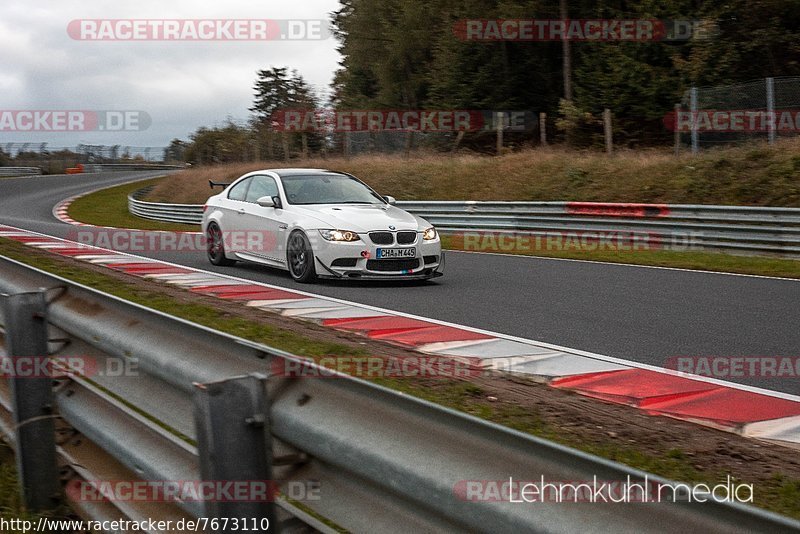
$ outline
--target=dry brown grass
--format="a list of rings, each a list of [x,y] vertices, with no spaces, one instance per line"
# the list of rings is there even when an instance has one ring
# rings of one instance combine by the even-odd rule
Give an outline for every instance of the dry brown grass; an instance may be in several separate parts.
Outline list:
[[[774,147],[758,144],[704,151],[698,157],[687,154],[676,156],[665,150],[620,151],[611,156],[595,152],[567,150],[558,148],[527,150],[499,157],[429,154],[410,157],[379,155],[339,158],[296,160],[289,162],[258,162],[196,168],[176,174],[159,184],[150,195],[150,200],[192,203],[202,203],[211,194],[207,180],[229,181],[246,172],[259,169],[289,167],[316,167],[351,172],[383,194],[392,195],[401,200],[558,200],[792,206],[800,206],[800,139],[779,141]]]

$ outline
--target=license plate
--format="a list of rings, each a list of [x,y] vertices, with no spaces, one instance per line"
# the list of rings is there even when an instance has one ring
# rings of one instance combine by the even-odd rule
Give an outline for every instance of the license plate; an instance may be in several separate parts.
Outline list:
[[[406,248],[394,249],[378,248],[376,255],[378,259],[403,258],[416,258],[416,248]]]

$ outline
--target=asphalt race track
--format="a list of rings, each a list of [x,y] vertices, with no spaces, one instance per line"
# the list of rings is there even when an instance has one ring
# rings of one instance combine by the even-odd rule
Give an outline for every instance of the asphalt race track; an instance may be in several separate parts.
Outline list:
[[[327,282],[299,289],[339,298],[659,366],[673,356],[788,356],[800,358],[800,281],[763,278],[500,255],[448,252],[445,277],[423,284]],[[60,200],[85,191],[141,178],[162,175],[163,171],[46,176],[0,179],[0,222],[59,237],[74,235],[76,228],[54,219],[51,208]],[[287,273],[249,264],[219,269],[209,264],[202,252],[147,252],[140,255],[272,284],[298,288]],[[730,378],[738,382],[800,395],[800,375],[778,378]]]

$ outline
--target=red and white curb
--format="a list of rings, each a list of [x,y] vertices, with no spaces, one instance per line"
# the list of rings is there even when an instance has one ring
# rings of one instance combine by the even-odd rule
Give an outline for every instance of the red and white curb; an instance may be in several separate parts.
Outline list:
[[[66,199],[55,205],[52,212],[55,218],[68,224],[80,226],[92,226],[72,219],[69,215],[68,211],[71,204],[80,197],[90,194],[93,191],[89,191]]]
[[[681,373],[657,367],[403,313],[219,274],[70,241],[0,224],[0,235],[24,244],[140,277],[174,285],[199,294],[239,302],[243,305],[316,322],[331,328],[351,332],[425,353],[466,360],[485,368],[524,375],[561,389],[568,389],[587,396],[637,408],[649,414],[672,417],[800,449],[800,397],[794,395]]]
[[[55,205],[52,211],[52,215],[58,220],[70,225],[97,228],[102,228],[135,232],[143,230],[135,229],[93,225],[74,220],[69,215],[69,208],[74,201],[82,197],[107,189],[138,182],[144,180],[140,178],[130,181],[112,185],[107,185],[94,189],[66,198]],[[152,230],[147,230],[147,232],[157,232],[184,234],[198,235],[201,233],[197,231]]]

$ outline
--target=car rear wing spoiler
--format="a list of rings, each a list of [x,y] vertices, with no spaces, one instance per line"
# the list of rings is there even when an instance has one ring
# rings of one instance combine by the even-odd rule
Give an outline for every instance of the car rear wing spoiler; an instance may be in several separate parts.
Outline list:
[[[226,187],[231,184],[230,183],[216,182],[209,180],[209,185],[212,190],[215,187],[222,187],[222,188]]]

